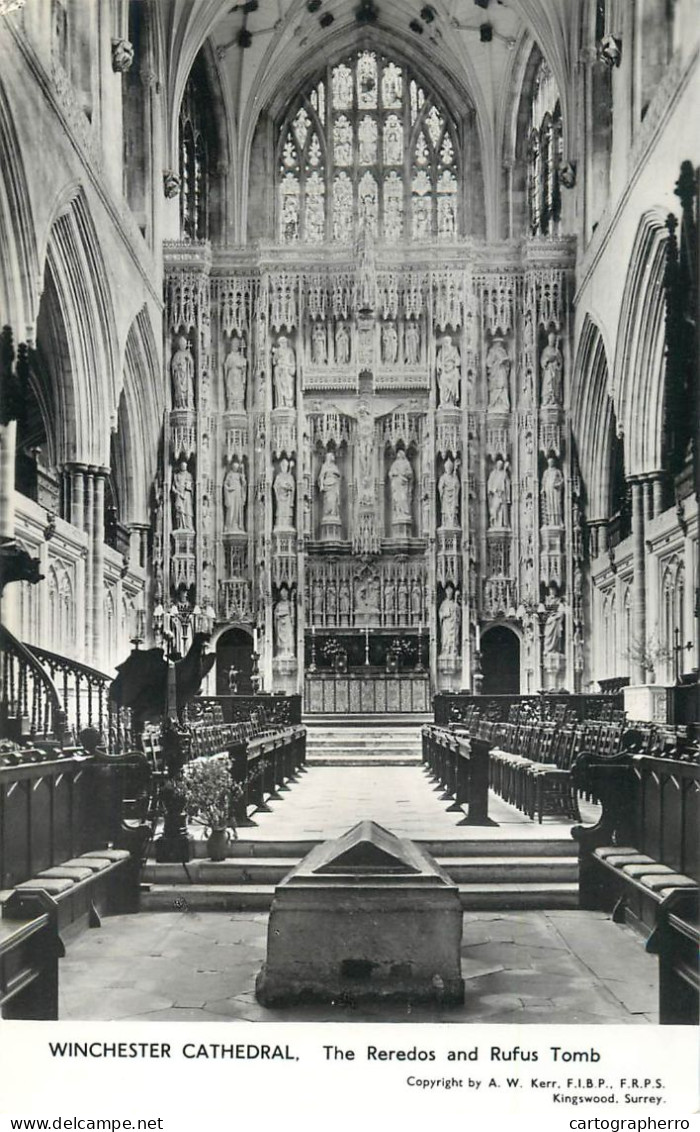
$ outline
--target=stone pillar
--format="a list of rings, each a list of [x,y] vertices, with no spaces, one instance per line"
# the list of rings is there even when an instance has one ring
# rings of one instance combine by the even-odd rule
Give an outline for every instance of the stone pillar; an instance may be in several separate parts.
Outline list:
[[[13,539],[15,534],[15,463],[16,441],[16,421],[12,420],[6,426],[0,426],[0,538]]]
[[[597,558],[600,553],[605,551],[606,547],[606,535],[607,519],[588,519],[587,524],[589,543],[589,551],[591,559]]]
[[[94,562],[93,553],[94,531],[94,506],[95,484],[94,477],[88,469],[82,474],[83,484],[83,528],[87,537],[87,554],[85,566],[85,592],[84,597],[85,619],[85,654],[88,662],[92,660],[93,632],[93,578]]]
[[[106,469],[94,469],[94,488],[92,502],[93,509],[91,555],[91,581],[90,602],[92,607],[91,624],[91,649],[93,660],[97,667],[104,668],[101,658],[104,642],[103,621],[104,599],[104,492]]]
[[[653,518],[659,517],[663,510],[663,473],[659,472],[654,475],[652,481],[653,503]]]
[[[72,525],[81,530],[86,530],[85,517],[85,468],[79,465],[72,464],[67,467],[70,487],[70,504],[69,519]]]
[[[632,548],[633,570],[632,597],[632,644],[638,648],[644,648],[646,640],[646,629],[645,532],[644,483],[640,480],[633,477],[630,481],[632,494]],[[646,670],[638,660],[632,660],[632,683],[645,683]]]
[[[651,521],[654,517],[653,481],[653,477],[647,477],[643,482],[644,513],[645,523]]]

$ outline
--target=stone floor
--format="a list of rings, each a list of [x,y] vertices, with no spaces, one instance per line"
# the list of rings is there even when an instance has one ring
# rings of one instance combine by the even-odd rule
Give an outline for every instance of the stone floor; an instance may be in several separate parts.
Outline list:
[[[425,840],[456,839],[491,840],[500,838],[534,840],[542,837],[545,826],[547,838],[560,838],[570,842],[571,821],[547,816],[542,827],[490,792],[488,813],[497,824],[491,827],[461,826],[462,813],[448,812],[446,802],[441,800],[442,791],[436,789],[421,766],[385,766],[373,767],[312,767],[277,800],[270,803],[270,813],[255,813],[255,826],[239,831],[246,840],[292,840],[337,837],[360,820],[373,820],[397,835]],[[595,820],[590,812],[581,813],[585,821]]]
[[[69,949],[61,964],[60,1016],[63,1020],[212,1021],[417,1022],[623,1024],[656,1022],[656,960],[645,953],[637,937],[602,914],[576,911],[465,913],[461,964],[466,984],[466,1004],[456,1009],[337,1005],[279,1010],[263,1009],[254,998],[254,981],[266,954],[267,913],[193,913],[185,907],[178,911],[106,918],[101,929],[85,932]]]

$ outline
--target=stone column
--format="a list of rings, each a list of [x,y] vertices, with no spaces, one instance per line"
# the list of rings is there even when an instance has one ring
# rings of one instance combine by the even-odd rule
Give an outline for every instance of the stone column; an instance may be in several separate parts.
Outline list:
[[[81,530],[86,530],[85,517],[85,468],[80,465],[72,464],[67,466],[70,488],[70,505],[69,520],[71,524]]]
[[[651,476],[644,479],[643,483],[644,513],[645,523],[651,521],[654,517],[653,480]]]
[[[653,507],[653,518],[659,517],[663,510],[663,485],[663,473],[659,472],[652,477]]]
[[[16,421],[12,420],[6,426],[0,426],[0,538],[14,539],[15,534],[15,464],[16,442]]]
[[[632,548],[633,570],[632,595],[632,625],[633,645],[642,649],[646,641],[646,626],[645,531],[644,484],[639,478],[630,478],[632,497]],[[632,683],[644,683],[646,676],[645,666],[637,660],[632,660]]]
[[[93,554],[94,532],[94,506],[95,484],[94,475],[87,469],[82,475],[83,483],[82,501],[83,505],[83,529],[87,537],[87,555],[85,565],[85,590],[84,597],[85,619],[85,655],[88,662],[92,660],[93,638],[93,579],[94,561]]]
[[[104,488],[107,469],[95,468],[93,477],[94,487],[92,500],[93,512],[92,522],[91,565],[91,581],[90,602],[92,607],[91,624],[91,648],[93,660],[97,667],[104,669],[101,656],[104,645],[103,617],[104,605]]]

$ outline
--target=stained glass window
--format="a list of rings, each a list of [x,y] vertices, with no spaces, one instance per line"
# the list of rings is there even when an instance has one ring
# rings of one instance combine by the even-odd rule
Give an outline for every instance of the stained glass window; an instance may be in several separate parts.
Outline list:
[[[180,226],[182,239],[199,240],[207,238],[208,196],[207,146],[205,131],[206,102],[194,78],[190,76],[186,87],[180,110],[179,121],[179,173],[181,181],[180,204]]]
[[[281,243],[322,242],[351,243],[364,222],[375,237],[392,243],[404,239],[425,241],[454,239],[460,231],[460,153],[456,126],[441,104],[404,65],[369,50],[362,50],[328,67],[324,74],[297,96],[279,126],[277,149],[277,230]]]
[[[561,211],[559,172],[563,159],[561,109],[556,83],[547,64],[542,60],[535,76],[531,102],[531,125],[528,149],[528,193],[530,220],[530,229],[533,235],[556,233]]]

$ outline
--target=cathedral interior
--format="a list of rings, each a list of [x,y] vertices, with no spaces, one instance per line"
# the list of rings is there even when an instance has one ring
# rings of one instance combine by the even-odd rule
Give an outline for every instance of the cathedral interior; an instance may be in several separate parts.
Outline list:
[[[568,828],[603,792],[573,788],[565,805],[547,768],[567,777],[579,752],[673,761],[689,821],[698,803],[698,134],[700,24],[695,0],[244,0],[0,0],[0,368],[0,583],[0,813],[1,899],[69,858],[107,843],[96,833],[43,848],[41,813],[11,809],[22,788],[56,808],[58,754],[103,762],[138,750],[153,778],[172,773],[171,743],[190,760],[250,746],[262,721],[290,753],[239,774],[235,803],[239,827],[304,771],[277,810],[294,813],[295,792],[333,767],[370,777],[414,760],[476,810],[477,750],[487,745],[489,797],[542,830],[548,821]],[[689,832],[678,851],[627,840],[697,893]],[[460,768],[447,772],[454,726],[471,727],[473,783],[459,796]],[[171,805],[159,865],[181,861],[183,835]],[[30,1008],[0,980],[0,1001],[10,1018]],[[634,920],[651,929],[656,904],[639,892]],[[140,818],[161,830],[152,797]],[[685,974],[685,993],[697,1003],[697,979]],[[114,782],[103,821],[114,821]],[[148,658],[164,667],[149,685]]]

